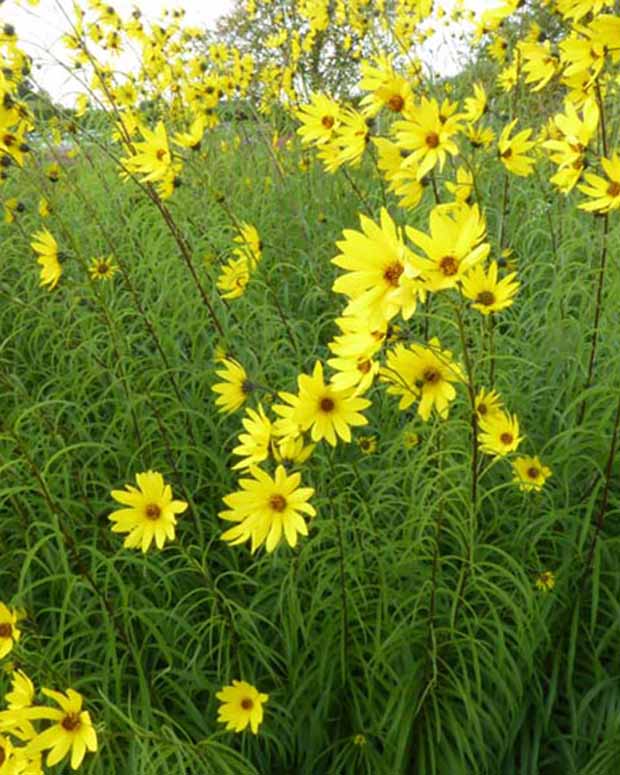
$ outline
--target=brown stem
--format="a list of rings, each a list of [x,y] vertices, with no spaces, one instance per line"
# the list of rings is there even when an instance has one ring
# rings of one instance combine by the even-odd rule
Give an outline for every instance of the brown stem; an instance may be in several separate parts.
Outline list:
[[[596,294],[592,341],[590,352],[587,375],[583,390],[586,391],[591,387],[592,383],[598,341],[599,325],[602,312],[603,291],[608,250],[609,216],[607,212],[603,217],[602,242],[598,281]],[[584,418],[588,396],[584,395],[578,412],[577,425],[581,424]]]

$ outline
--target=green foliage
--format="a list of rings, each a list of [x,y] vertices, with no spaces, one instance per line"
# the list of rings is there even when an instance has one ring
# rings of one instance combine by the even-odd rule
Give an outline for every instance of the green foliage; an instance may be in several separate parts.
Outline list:
[[[595,383],[583,394],[600,246],[584,215],[558,201],[535,177],[513,183],[505,229],[519,262],[522,290],[514,307],[501,315],[496,332],[497,384],[508,406],[520,416],[530,444],[554,470],[541,494],[520,493],[511,483],[507,464],[482,461],[477,508],[472,502],[468,402],[462,387],[448,422],[421,423],[376,386],[368,431],[378,436],[378,453],[364,457],[355,445],[318,449],[304,469],[304,481],[315,488],[318,516],[296,550],[282,546],[272,555],[220,543],[222,497],[235,488],[230,452],[240,428],[239,418],[217,414],[212,392],[218,336],[172,236],[152,201],[120,180],[107,152],[85,141],[80,162],[67,168],[55,188],[40,176],[18,194],[27,206],[16,227],[3,226],[0,322],[0,586],[2,598],[27,611],[16,660],[39,686],[73,687],[84,694],[100,736],[100,751],[83,764],[84,773],[188,774],[447,773],[611,775],[620,765],[619,707],[620,595],[617,468],[606,472],[620,365],[616,342],[620,273],[614,261],[607,276]],[[301,175],[299,149],[278,152],[281,175],[264,137],[243,131],[239,151],[226,131],[211,133],[206,164],[196,165],[168,206],[190,248],[194,269],[226,332],[226,344],[256,381],[274,390],[294,390],[297,375],[323,357],[343,302],[329,290],[337,272],[330,261],[343,228],[356,228],[361,204],[343,176],[326,176],[315,163]],[[123,549],[107,518],[114,506],[109,495],[148,467],[161,471],[190,508],[181,519],[176,542],[146,556]],[[215,279],[236,235],[215,195],[219,189],[238,218],[258,226],[264,245],[264,257],[244,296],[225,305],[216,294]],[[260,735],[231,735],[216,726],[217,690],[239,677],[270,694]],[[53,293],[40,288],[28,236],[41,225],[35,209],[42,188],[54,203],[56,236],[67,256],[61,283]],[[79,262],[113,251],[124,269],[110,283],[89,284]],[[466,324],[481,384],[490,366],[480,319],[472,312]],[[457,352],[459,337],[447,304],[432,308],[431,326]],[[354,176],[376,217],[383,199],[368,162]],[[500,176],[482,188],[491,235],[500,225]],[[557,574],[557,587],[547,594],[535,589],[535,578],[546,569]],[[427,207],[411,214],[393,208],[399,222],[424,227]],[[422,435],[414,449],[402,443],[407,427]],[[423,317],[411,319],[410,335],[420,336]],[[610,237],[610,257],[620,248],[617,229]],[[604,529],[597,526],[604,497],[607,501]],[[576,421],[583,398],[588,400],[585,420]]]

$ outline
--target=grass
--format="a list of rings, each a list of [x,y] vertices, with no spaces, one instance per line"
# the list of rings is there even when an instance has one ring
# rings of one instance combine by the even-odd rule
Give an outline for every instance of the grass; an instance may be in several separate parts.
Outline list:
[[[305,175],[298,171],[299,149],[279,151],[280,174],[266,145],[249,130],[239,150],[221,151],[217,132],[168,207],[189,248],[196,276],[227,336],[222,343],[176,242],[154,205],[132,183],[122,183],[105,153],[89,145],[54,187],[34,168],[15,191],[27,206],[17,225],[3,226],[0,286],[0,587],[2,599],[26,610],[22,642],[11,657],[39,686],[72,687],[83,693],[98,730],[101,750],[82,764],[84,773],[186,774],[450,773],[611,775],[620,765],[619,715],[620,594],[617,465],[609,464],[620,366],[617,345],[620,287],[618,230],[612,228],[593,384],[585,390],[602,228],[535,178],[512,180],[503,239],[516,253],[522,287],[515,306],[498,317],[495,333],[497,387],[525,430],[527,453],[540,454],[554,474],[540,494],[521,494],[512,483],[509,464],[482,457],[476,505],[472,504],[469,404],[462,385],[448,421],[423,423],[380,387],[373,388],[366,433],[378,436],[378,453],[364,457],[355,444],[318,448],[303,470],[318,512],[309,538],[269,555],[220,542],[222,497],[237,486],[229,465],[241,418],[218,414],[214,407],[215,345],[224,344],[258,382],[274,390],[295,390],[297,376],[324,358],[344,301],[329,290],[338,272],[330,262],[344,228],[356,228],[363,205],[343,175],[327,176],[315,162]],[[161,471],[190,508],[181,519],[176,542],[145,556],[124,549],[109,527],[110,493],[149,468]],[[243,298],[224,304],[214,288],[219,266],[203,262],[203,255],[227,256],[236,232],[218,198],[219,190],[237,218],[258,226],[265,255]],[[232,735],[216,725],[217,690],[240,677],[270,694],[260,735]],[[42,189],[53,204],[52,229],[69,257],[57,290],[39,289],[37,269],[28,247],[30,234],[41,225],[35,206]],[[490,363],[481,316],[466,317],[466,336],[478,384],[487,384]],[[460,359],[463,355],[451,304],[437,296],[428,325]],[[89,284],[79,263],[112,248],[123,268],[111,283]],[[481,190],[491,238],[500,231],[502,178],[500,172],[487,178]],[[377,219],[383,199],[369,162],[352,174]],[[425,229],[430,202],[409,213],[389,202],[397,221]],[[545,569],[557,574],[552,593],[538,591],[533,581]],[[419,341],[424,319],[420,313],[404,329]],[[408,449],[402,441],[408,428],[420,434],[420,444]]]

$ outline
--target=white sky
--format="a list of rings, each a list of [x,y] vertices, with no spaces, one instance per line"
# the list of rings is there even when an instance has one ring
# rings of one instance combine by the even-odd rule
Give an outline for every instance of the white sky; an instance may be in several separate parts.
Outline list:
[[[73,20],[73,0],[41,0],[38,6],[33,7],[25,0],[6,0],[0,7],[0,23],[10,23],[15,27],[20,45],[34,59],[33,79],[57,100],[71,105],[78,90],[77,81],[57,62],[66,56],[59,38],[71,28],[64,13]],[[184,26],[213,27],[216,18],[232,8],[232,0],[143,0],[111,0],[111,4],[122,18],[126,19],[134,8],[139,8],[146,20],[159,19],[163,9],[183,8],[186,12],[183,22]],[[124,56],[125,61],[117,58],[115,62],[119,70],[131,65]],[[79,2],[82,7],[86,7],[86,2]]]
[[[60,41],[60,36],[71,28],[63,12],[72,19],[73,0],[40,0],[39,6],[33,7],[25,0],[0,0],[0,24],[11,23],[16,29],[20,44],[34,60],[33,80],[50,93],[55,100],[68,104],[73,104],[77,93],[81,90],[73,77],[57,62],[65,57],[64,49]],[[216,19],[232,7],[232,0],[156,0],[111,0],[111,4],[124,20],[136,6],[141,10],[144,18],[151,20],[158,19],[164,8],[183,8],[186,12],[184,24],[190,26],[212,27]],[[439,38],[428,48],[428,60],[435,69],[446,74],[458,70],[454,62],[454,47],[448,43],[444,45]],[[466,0],[466,5],[474,9],[477,14],[488,8],[498,5],[500,0]],[[111,62],[116,69],[123,71],[131,67],[131,58],[124,54]],[[452,6],[452,0],[440,0],[438,4],[449,10]]]

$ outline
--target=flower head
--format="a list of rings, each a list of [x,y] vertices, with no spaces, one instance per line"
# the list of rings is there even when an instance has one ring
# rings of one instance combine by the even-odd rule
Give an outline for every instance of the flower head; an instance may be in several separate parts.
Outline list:
[[[620,156],[615,151],[610,159],[601,158],[601,164],[607,176],[607,180],[593,173],[586,172],[584,177],[588,184],[579,184],[579,189],[590,197],[590,201],[580,203],[579,208],[588,211],[594,211],[604,213],[620,208]]]
[[[407,409],[414,401],[419,400],[418,413],[424,421],[428,421],[433,407],[443,420],[448,416],[449,404],[457,395],[452,382],[463,381],[464,376],[460,367],[452,358],[451,352],[442,350],[438,339],[434,338],[429,341],[429,347],[417,344],[409,347],[399,344],[388,353],[386,366],[381,372],[383,379],[389,383],[388,393],[401,396],[399,406],[401,410]]]
[[[242,365],[232,358],[223,358],[222,361],[224,368],[215,373],[224,380],[213,385],[212,390],[220,395],[215,402],[221,412],[228,413],[233,412],[240,408],[255,388],[248,378],[247,374]]]
[[[512,464],[514,476],[513,481],[519,485],[520,490],[525,491],[540,491],[542,488],[547,478],[551,477],[551,469],[543,465],[537,456],[533,457],[518,457]]]
[[[111,256],[107,256],[93,259],[89,267],[89,271],[90,277],[94,280],[110,280],[118,270],[118,266],[114,262]]]
[[[548,592],[552,590],[555,586],[556,580],[555,574],[551,571],[543,571],[536,577],[535,585],[537,589],[543,592]]]
[[[241,479],[239,483],[242,490],[224,496],[224,502],[230,509],[219,513],[221,519],[239,523],[222,534],[222,539],[234,545],[251,539],[251,548],[252,554],[264,543],[269,554],[279,545],[283,535],[290,547],[294,547],[297,542],[297,534],[308,535],[308,529],[302,514],[312,517],[317,513],[308,501],[314,492],[313,488],[299,487],[301,476],[298,472],[287,475],[284,466],[278,465],[274,478],[256,466],[250,467],[251,479]]]
[[[37,263],[42,267],[40,273],[40,286],[48,286],[49,291],[56,287],[62,273],[62,267],[59,260],[58,246],[56,241],[52,234],[46,229],[33,233],[33,242],[30,244],[34,251],[38,254]]]
[[[261,693],[252,685],[244,681],[233,680],[232,685],[225,687],[215,695],[222,703],[218,712],[218,721],[226,724],[226,729],[241,732],[249,725],[255,735],[263,719],[263,704],[267,702],[269,698],[268,694]]]
[[[517,118],[507,125],[503,130],[498,141],[498,153],[501,161],[507,170],[518,176],[526,177],[531,174],[535,161],[532,157],[525,155],[536,145],[536,141],[529,141],[532,132],[531,128],[523,130],[512,137],[509,136],[517,123]]]
[[[79,768],[87,750],[93,752],[97,750],[97,736],[88,711],[82,710],[83,696],[71,688],[65,693],[42,688],[43,694],[56,702],[61,708],[53,708],[38,706],[22,711],[26,719],[47,719],[53,721],[53,724],[27,744],[25,753],[30,756],[49,749],[46,761],[46,766],[51,767],[58,763],[71,753],[71,767],[74,771]]]
[[[502,457],[511,452],[516,451],[523,437],[519,435],[519,425],[517,417],[502,411],[481,419],[479,423],[479,444],[482,452],[498,457]]]
[[[498,266],[496,262],[491,262],[487,273],[480,264],[473,267],[464,277],[462,281],[462,291],[464,296],[472,301],[472,307],[485,315],[500,311],[512,305],[520,284],[516,280],[516,273],[511,273],[498,281]]]
[[[154,540],[160,550],[167,539],[174,540],[175,536],[176,514],[182,514],[187,508],[188,504],[182,501],[173,500],[171,486],[164,483],[163,475],[157,472],[149,471],[136,474],[137,488],[131,485],[126,485],[126,490],[114,490],[111,494],[113,499],[129,508],[119,509],[108,516],[113,523],[112,532],[127,533],[124,543],[125,548],[141,548],[143,552],[147,551]]]
[[[4,658],[12,649],[15,643],[19,640],[21,633],[16,625],[18,617],[16,611],[7,607],[4,603],[0,602],[0,659]]]
[[[324,384],[322,364],[317,360],[312,376],[303,374],[298,377],[299,394],[293,397],[291,420],[298,425],[301,431],[311,430],[311,440],[317,442],[324,439],[332,446],[336,445],[337,437],[346,442],[352,441],[350,428],[365,425],[368,420],[360,413],[370,405],[370,401],[357,396],[354,388],[338,389],[331,383]],[[286,399],[287,394],[280,394]]]

